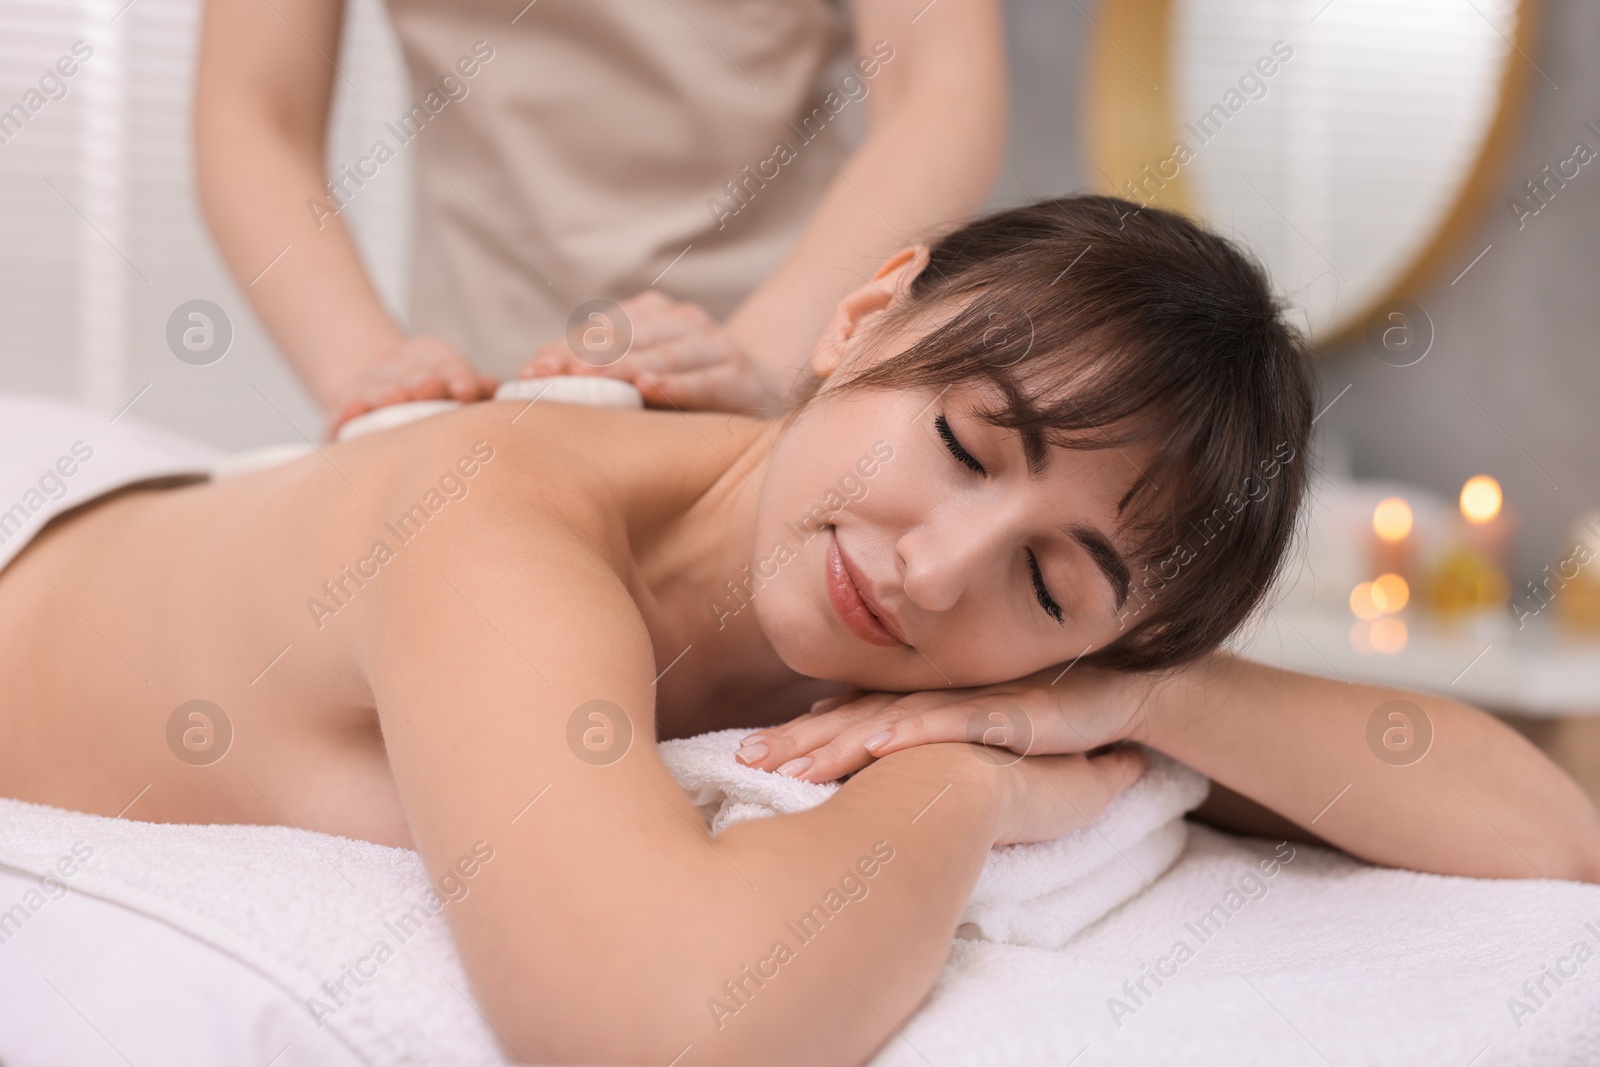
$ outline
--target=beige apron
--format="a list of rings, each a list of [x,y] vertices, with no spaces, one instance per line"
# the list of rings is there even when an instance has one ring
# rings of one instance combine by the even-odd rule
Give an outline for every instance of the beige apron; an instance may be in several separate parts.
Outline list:
[[[573,309],[594,298],[621,300],[651,285],[724,318],[788,251],[851,148],[850,122],[804,123],[845,72],[850,55],[847,21],[833,0],[388,0],[410,73],[415,107],[393,130],[418,154],[418,209],[410,327],[454,342],[488,373],[513,377],[539,344],[561,334]],[[774,159],[780,141],[791,151]]]

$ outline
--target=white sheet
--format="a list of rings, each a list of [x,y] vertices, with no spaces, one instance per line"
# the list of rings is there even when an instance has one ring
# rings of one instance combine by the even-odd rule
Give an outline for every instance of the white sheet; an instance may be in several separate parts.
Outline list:
[[[1438,1064],[1454,1067],[1593,1067],[1600,1062],[1600,957],[1578,963],[1569,955],[1576,942],[1600,951],[1600,887],[1572,883],[1451,878],[1370,867],[1328,850],[1301,845],[1266,883],[1267,894],[1243,904],[1203,941],[1187,926],[1219,903],[1278,848],[1276,842],[1234,837],[1196,825],[1184,856],[1157,884],[1055,951],[959,940],[930,1000],[876,1058],[873,1067],[1015,1064],[1137,1067],[1175,1064],[1337,1067]],[[1522,987],[1558,965],[1573,974],[1537,1004]],[[1122,986],[1143,978],[1150,994],[1136,1001]],[[1193,954],[1180,966],[1173,949],[1186,940]],[[1158,987],[1145,968],[1172,973]],[[1534,1009],[1512,1014],[1511,997]]]
[[[142,481],[172,477],[203,478],[226,454],[202,442],[142,422],[128,413],[114,417],[76,404],[42,397],[0,393],[0,569],[4,568],[52,517],[115,489]]]
[[[317,1028],[301,1003],[282,986],[231,956],[164,922],[86,894],[40,883],[39,877],[0,866],[0,908],[9,910],[22,903],[27,915],[0,916],[0,1061],[12,1067],[49,1064],[76,1067],[127,1067],[128,1063],[166,1067],[213,1067],[224,1064],[283,1067],[353,1067],[363,1062],[332,1030]],[[38,893],[36,910],[23,903]]]

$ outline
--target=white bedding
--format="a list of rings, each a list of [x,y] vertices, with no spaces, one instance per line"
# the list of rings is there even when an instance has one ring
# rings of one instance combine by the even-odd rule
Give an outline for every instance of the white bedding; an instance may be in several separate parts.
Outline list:
[[[1322,849],[1231,837],[1194,825],[1177,863],[1132,892],[1095,886],[1092,867],[1075,872],[1083,896],[1062,910],[1100,907],[1090,923],[1056,949],[958,936],[949,963],[927,1003],[880,1052],[873,1065],[1086,1064],[1575,1064],[1600,1064],[1600,963],[1572,956],[1573,945],[1600,946],[1600,886],[1449,878],[1371,868]],[[0,1060],[9,1066],[96,1060],[41,1055],[39,1018],[11,1006],[53,1004],[61,1026],[77,1026],[81,1049],[97,1048],[94,1038],[134,1040],[105,1019],[89,993],[62,972],[94,954],[69,923],[46,925],[85,893],[100,909],[105,945],[172,942],[209,948],[211,1010],[230,1022],[204,1031],[212,1045],[238,1044],[210,1062],[264,1062],[282,1048],[285,1003],[298,1005],[324,1042],[294,1042],[275,1067],[319,1063],[500,1063],[489,1028],[476,1008],[440,915],[400,940],[393,923],[428,898],[426,876],[415,853],[283,827],[179,826],[135,823],[0,800],[0,862],[39,877],[86,841],[93,855],[57,881],[76,893],[42,904],[14,938],[45,939],[26,954],[0,943]],[[663,745],[670,767],[710,813],[752,803],[747,770],[730,760],[735,731]],[[124,991],[130,1003],[171,1001],[154,983],[171,980],[193,989],[196,962],[168,967],[125,961],[118,966],[141,983]],[[699,744],[725,752],[728,788],[721,795],[689,777],[681,749]],[[1535,1000],[1522,983],[1539,981],[1545,967],[1571,974]],[[185,1040],[176,1029],[168,1062],[205,1062],[176,1057]],[[1129,821],[1112,806],[1099,826]],[[374,965],[376,943],[389,945],[389,957]],[[118,1004],[117,990],[100,988],[101,1001]],[[1098,832],[1073,835],[1081,850]],[[348,997],[327,992],[343,977]],[[1069,847],[1051,862],[1070,865]]]
[[[77,1067],[214,1067],[225,1064],[283,1067],[354,1067],[365,1061],[331,1029],[318,1029],[302,1003],[281,985],[233,957],[165,922],[82,892],[63,893],[40,885],[39,876],[0,866],[0,906],[10,909],[22,902],[27,918],[15,914],[0,933],[0,1061],[12,1067],[47,1064]],[[36,892],[37,910],[24,904]]]
[[[1571,958],[1575,942],[1600,950],[1600,886],[1452,878],[1373,868],[1324,849],[1301,845],[1269,881],[1266,895],[1244,903],[1202,941],[1190,927],[1277,849],[1278,843],[1235,837],[1192,825],[1186,854],[1158,883],[1054,952],[959,940],[931,999],[873,1063],[877,1067],[971,1064],[1140,1065],[1397,1065],[1592,1067],[1600,1062],[1600,960]],[[1572,973],[1539,1004],[1522,987],[1558,965]],[[1170,973],[1137,1001],[1122,987],[1145,976],[1147,967]],[[1181,940],[1193,953],[1180,966],[1174,948]],[[1512,1013],[1511,998],[1533,1009]]]

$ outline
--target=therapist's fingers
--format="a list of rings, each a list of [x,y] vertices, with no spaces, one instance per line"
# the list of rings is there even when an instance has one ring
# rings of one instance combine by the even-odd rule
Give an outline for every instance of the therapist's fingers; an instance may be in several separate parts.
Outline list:
[[[565,372],[571,358],[571,354],[564,341],[548,343],[539,347],[532,358],[520,370],[519,377],[525,378],[554,376]]]
[[[762,414],[776,405],[778,398],[754,367],[744,360],[732,361],[726,353],[680,344],[670,344],[632,353],[617,363],[601,366],[588,364],[560,350],[540,354],[519,372],[522,378],[550,377],[563,375],[607,377],[630,382],[639,388],[647,406]]]
[[[444,399],[450,391],[443,377],[434,372],[423,372],[409,377],[396,391],[392,391],[385,396],[400,397],[390,403],[400,403],[421,400]]]
[[[453,399],[464,402],[471,402],[493,394],[493,386],[484,391],[481,383],[489,376],[481,375],[463,359],[442,361],[410,379],[407,384],[412,399]]]
[[[660,347],[677,341],[716,334],[719,325],[712,316],[697,304],[674,300],[657,290],[645,290],[619,304],[630,340],[627,354],[629,358],[644,356],[646,364],[664,368],[694,365],[689,360],[699,346],[689,346],[674,352],[659,351]],[[618,362],[604,363],[585,360],[573,349],[573,335],[553,339],[540,346],[519,373],[522,378],[550,376],[562,374],[604,374],[615,377],[630,377],[627,373],[616,370]]]
[[[491,375],[477,373],[470,366],[448,372],[445,376],[444,383],[447,397],[464,403],[492,398],[498,386],[498,381]]]
[[[385,401],[389,403],[399,403],[417,400],[452,399],[462,402],[470,402],[491,397],[498,384],[492,376],[479,374],[463,361],[459,365],[439,367],[413,374],[404,381],[397,391],[391,391],[385,395],[399,398]]]
[[[621,310],[627,317],[633,348],[648,347],[683,337],[714,331],[720,326],[714,317],[697,303],[673,300],[656,290],[646,290],[620,303]]]
[[[700,369],[671,372],[639,371],[630,378],[640,390],[647,405],[659,407],[671,406],[684,409],[729,411],[757,415],[769,413],[779,403],[779,397],[754,367],[746,363],[725,362]]]
[[[567,374],[607,376],[631,381],[642,373],[673,374],[698,369],[715,368],[741,356],[738,352],[719,339],[695,335],[663,339],[650,343],[635,342],[624,358],[609,362],[589,362],[576,356],[565,341],[551,342],[541,347],[519,374],[525,378]]]
[[[447,399],[469,402],[492,396],[498,384],[494,376],[480,373],[465,356],[444,340],[426,334],[406,339],[388,358],[369,366],[351,382],[342,401],[335,405],[327,429],[330,439],[344,423],[361,414],[386,406],[420,400]]]

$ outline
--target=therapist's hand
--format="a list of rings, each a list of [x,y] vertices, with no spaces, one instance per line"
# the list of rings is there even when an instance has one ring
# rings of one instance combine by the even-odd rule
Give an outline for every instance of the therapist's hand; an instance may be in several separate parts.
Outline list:
[[[1145,715],[1163,677],[1155,674],[1121,672],[1079,663],[1063,673],[1060,664],[1012,682],[980,687],[902,693],[857,691],[816,702],[808,713],[782,725],[746,735],[736,758],[746,765],[815,782],[832,781],[894,751],[929,743],[962,741],[992,746],[999,761],[1029,755],[1084,753],[1121,740],[1142,740]]]
[[[433,335],[418,335],[404,339],[377,361],[364,367],[342,386],[330,408],[333,414],[326,431],[330,438],[344,422],[364,413],[381,407],[418,400],[453,399],[465,402],[492,397],[499,383],[493,376],[482,374],[451,344]]]
[[[615,345],[619,330],[631,330],[631,342],[621,359],[603,349],[580,354],[586,338],[578,333],[543,345],[520,373],[523,378],[568,374],[609,376],[633,383],[650,406],[730,411],[756,415],[773,412],[783,397],[778,385],[757,365],[721,324],[698,304],[675,300],[652,288],[619,303],[627,323],[601,323],[598,345]]]

